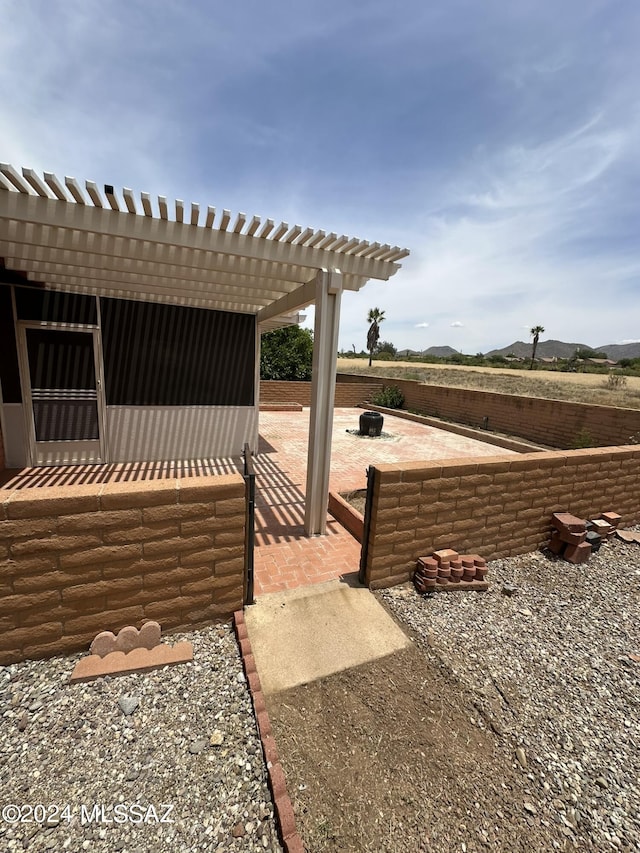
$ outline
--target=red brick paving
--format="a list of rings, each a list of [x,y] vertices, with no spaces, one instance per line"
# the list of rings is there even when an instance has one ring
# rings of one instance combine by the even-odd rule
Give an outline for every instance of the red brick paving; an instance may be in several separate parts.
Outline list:
[[[260,451],[253,461],[256,474],[256,545],[254,556],[256,595],[280,591],[314,583],[320,583],[358,572],[361,545],[332,518],[328,517],[326,536],[307,538],[304,534],[304,494],[306,487],[306,469],[309,409],[299,412],[260,412]],[[384,432],[392,435],[390,439],[362,439],[347,433],[347,429],[357,429],[360,410],[337,408],[334,415],[330,485],[333,491],[348,491],[366,488],[366,469],[371,464],[376,464],[468,456],[495,455],[495,446],[402,419],[385,416]]]

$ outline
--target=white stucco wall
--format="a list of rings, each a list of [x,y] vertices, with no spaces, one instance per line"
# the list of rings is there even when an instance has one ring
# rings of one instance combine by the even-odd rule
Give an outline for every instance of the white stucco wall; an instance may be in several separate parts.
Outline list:
[[[177,460],[229,456],[236,456],[241,453],[244,443],[248,442],[253,450],[257,448],[258,432],[258,407],[158,407],[106,406],[108,459],[112,462]]]

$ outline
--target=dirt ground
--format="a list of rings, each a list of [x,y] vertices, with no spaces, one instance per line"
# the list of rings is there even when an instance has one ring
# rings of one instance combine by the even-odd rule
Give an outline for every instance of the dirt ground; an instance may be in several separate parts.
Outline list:
[[[325,851],[396,853],[497,850],[541,852],[569,849],[569,841],[548,813],[538,783],[516,764],[512,745],[492,729],[492,721],[484,718],[477,698],[460,684],[447,662],[415,645],[402,652],[298,688],[268,697],[268,708],[303,842],[310,853]]]
[[[504,393],[630,408],[640,408],[640,377],[633,376],[621,377],[619,387],[614,387],[606,374],[574,373],[555,371],[462,366],[441,364],[433,365],[411,362],[396,362],[374,361],[371,369],[367,367],[367,360],[338,358],[338,372],[363,374],[388,378],[409,379],[439,385],[469,388]]]

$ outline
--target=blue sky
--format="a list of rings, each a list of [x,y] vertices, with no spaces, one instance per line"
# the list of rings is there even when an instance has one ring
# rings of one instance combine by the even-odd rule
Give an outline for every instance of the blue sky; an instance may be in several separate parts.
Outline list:
[[[387,313],[381,336],[401,349],[447,344],[471,354],[529,338],[528,328],[541,323],[547,337],[596,345],[640,339],[640,4],[635,0],[492,0],[303,2],[197,2],[165,0],[0,0],[0,160],[12,164],[183,199],[411,248],[411,255],[389,283],[373,283],[343,299],[340,346],[365,347],[367,310],[375,305]]]

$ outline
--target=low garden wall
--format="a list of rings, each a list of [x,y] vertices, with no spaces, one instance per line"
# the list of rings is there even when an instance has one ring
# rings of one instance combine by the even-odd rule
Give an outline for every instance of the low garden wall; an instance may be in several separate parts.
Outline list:
[[[422,384],[414,380],[385,380],[385,385],[397,385],[404,395],[406,409],[472,426],[510,434],[552,447],[567,448],[590,445],[597,446],[627,445],[636,435],[640,441],[640,410],[620,408],[518,396],[466,389]]]
[[[499,447],[521,453],[545,449],[532,443],[495,434],[486,430],[469,427],[425,415],[416,414],[399,409],[391,409],[368,403],[367,407],[384,415],[389,415],[471,438]]]
[[[565,510],[585,519],[610,510],[621,514],[623,527],[640,522],[640,446],[634,446],[542,452],[474,459],[457,459],[375,467],[370,526],[366,548],[365,581],[374,589],[407,581],[413,572],[417,558],[449,546],[459,552],[478,553],[489,560],[535,551],[549,539],[551,513]]]
[[[100,630],[117,631],[128,624],[140,628],[145,620],[157,620],[164,629],[184,628],[216,619],[226,619],[243,606],[245,511],[245,483],[240,475],[170,479],[105,484],[0,490],[0,665],[24,659],[44,657],[86,648]]]
[[[260,403],[298,403],[307,408],[311,403],[311,382],[297,381],[290,382],[286,381],[260,380]],[[381,381],[372,381],[365,376],[364,381],[350,382],[343,382],[338,374],[335,391],[335,407],[356,407],[369,400],[382,389],[383,385]]]

